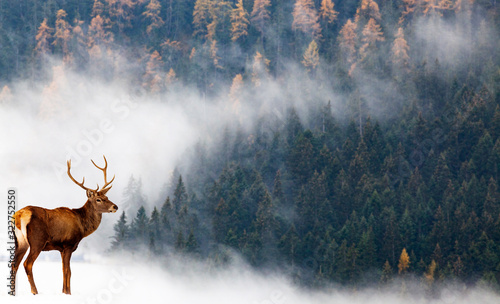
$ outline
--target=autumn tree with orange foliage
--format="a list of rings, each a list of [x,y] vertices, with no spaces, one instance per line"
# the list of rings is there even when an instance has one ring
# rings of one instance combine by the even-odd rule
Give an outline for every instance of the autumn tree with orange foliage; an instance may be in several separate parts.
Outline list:
[[[373,0],[362,0],[360,6],[357,8],[355,16],[355,21],[358,25],[362,26],[366,23],[371,19],[379,20],[381,19],[381,15],[378,4]]]
[[[119,32],[123,32],[127,28],[132,28],[132,22],[134,15],[134,8],[138,2],[131,0],[105,0],[107,3],[109,16],[110,20],[113,24],[117,26]]]
[[[252,83],[253,83],[255,87],[260,87],[262,82],[262,79],[267,77],[269,72],[269,65],[270,61],[264,57],[261,53],[257,51],[254,57],[254,60],[252,66]]]
[[[164,25],[164,22],[160,15],[161,11],[161,5],[159,1],[157,0],[151,0],[149,4],[146,6],[146,10],[144,11],[142,15],[148,20],[149,24],[147,27],[146,32],[151,35],[151,34],[154,30],[159,28]]]
[[[36,52],[38,56],[42,56],[47,55],[50,51],[50,40],[52,37],[52,32],[55,30],[47,25],[47,19],[45,18],[42,22],[38,29],[37,36],[36,34],[35,40],[36,38],[36,43],[35,52]]]
[[[56,18],[56,22],[53,45],[55,46],[55,48],[62,52],[63,56],[63,62],[69,62],[71,57],[68,46],[71,39],[71,27],[65,19],[67,17],[67,13],[62,9],[57,12]]]
[[[361,60],[365,59],[369,54],[374,52],[377,48],[377,43],[385,40],[380,25],[371,17],[366,25],[363,29],[362,34],[362,39],[363,44],[359,51]]]
[[[410,259],[408,254],[405,247],[404,247],[400,256],[399,262],[398,264],[399,274],[404,274],[408,271],[410,263]]]
[[[240,101],[243,88],[243,78],[241,74],[237,74],[233,79],[229,94],[229,96],[231,103],[231,108],[233,113],[235,114],[239,114],[241,105],[241,101]]]
[[[209,7],[210,5],[209,0],[197,0],[194,7],[193,14],[193,23],[194,29],[193,36],[205,36],[207,33],[207,26],[209,23]]]
[[[356,23],[351,21],[349,18],[348,21],[344,25],[340,31],[338,39],[341,52],[343,59],[344,57],[345,64],[350,67],[354,64],[356,57],[356,51],[357,35],[356,31],[357,25]]]
[[[404,68],[408,68],[410,58],[408,54],[409,50],[409,47],[405,39],[403,30],[400,26],[395,36],[395,39],[392,45],[391,52],[391,60],[393,64],[398,67]]]
[[[88,29],[88,42],[89,54],[94,58],[100,58],[103,56],[103,52],[102,48],[103,46],[107,52],[109,45],[114,41],[113,33],[109,31],[109,26],[105,20],[99,15],[96,15],[91,21],[91,23]]]
[[[292,30],[299,30],[313,39],[317,39],[321,37],[321,27],[319,23],[319,17],[312,0],[297,0],[294,6],[293,17]]]
[[[320,10],[320,17],[328,23],[330,24],[334,23],[337,19],[339,14],[334,8],[334,3],[330,0],[322,0]]]
[[[270,13],[269,8],[271,4],[270,0],[255,0],[254,3],[253,9],[251,13],[251,21],[253,26],[257,28],[257,29],[261,34],[261,41],[263,41],[263,39],[265,28],[270,19]]]
[[[147,89],[153,93],[159,93],[163,88],[161,72],[163,63],[161,55],[155,50],[149,57],[149,59],[146,65],[146,70],[143,76],[143,87]]]
[[[232,22],[231,27],[231,40],[236,41],[241,38],[248,35],[248,24],[249,26],[248,14],[243,5],[243,0],[239,0],[236,5],[236,8],[232,10],[231,19]]]
[[[309,73],[313,75],[315,74],[315,72],[319,65],[319,53],[318,46],[315,40],[312,40],[305,52],[303,56],[303,58],[302,63]]]

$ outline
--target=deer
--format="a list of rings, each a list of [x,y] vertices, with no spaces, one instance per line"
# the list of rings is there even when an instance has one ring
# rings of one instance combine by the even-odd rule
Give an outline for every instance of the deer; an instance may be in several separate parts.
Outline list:
[[[95,167],[104,172],[104,185],[99,191],[99,184],[95,190],[84,186],[85,176],[80,184],[70,173],[71,167],[71,160],[67,160],[67,173],[71,180],[86,191],[87,200],[83,207],[75,209],[64,207],[50,209],[34,206],[27,206],[19,210],[14,214],[15,246],[14,262],[11,271],[15,281],[18,268],[29,247],[29,253],[24,263],[24,267],[31,287],[31,293],[35,295],[38,293],[34,280],[32,270],[34,262],[42,251],[59,250],[61,255],[63,270],[63,286],[62,293],[71,295],[70,282],[71,273],[70,262],[72,254],[77,248],[81,240],[96,231],[100,224],[103,213],[115,213],[118,209],[117,205],[110,201],[105,194],[111,189],[114,176],[108,183],[107,178],[107,160],[103,155],[105,164],[102,168],[98,166],[91,160]]]

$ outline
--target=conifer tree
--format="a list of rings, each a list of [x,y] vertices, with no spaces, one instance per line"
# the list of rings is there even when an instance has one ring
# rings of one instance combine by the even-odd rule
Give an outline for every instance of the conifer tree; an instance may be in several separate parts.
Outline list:
[[[69,62],[71,57],[69,50],[69,42],[71,39],[71,27],[65,19],[67,17],[67,13],[62,9],[57,12],[56,18],[56,22],[53,45],[61,51],[63,55],[63,62]]]
[[[109,31],[108,21],[104,19],[99,15],[96,15],[91,21],[91,23],[88,29],[88,44],[89,54],[94,58],[99,59],[103,57],[104,53],[102,48],[104,47],[105,52],[109,46],[114,40],[113,33]]]
[[[204,37],[207,33],[207,27],[209,23],[209,14],[210,0],[196,0],[193,13],[193,23],[194,29],[193,36],[202,36]]]
[[[263,79],[267,78],[269,71],[269,69],[268,69],[270,61],[264,57],[261,53],[257,51],[254,57],[254,58],[252,66],[252,81],[255,87],[260,87]]]
[[[237,74],[233,79],[232,85],[230,89],[229,96],[231,103],[231,108],[234,114],[239,114],[241,105],[241,98],[243,87],[243,79],[241,74]]]
[[[161,228],[160,213],[156,207],[157,206],[155,206],[151,214],[148,225],[148,229],[150,232],[151,236],[155,241],[155,243],[163,238],[162,235]]]
[[[432,260],[425,273],[424,276],[427,284],[430,286],[433,284],[437,267],[436,261]]]
[[[380,280],[383,283],[388,283],[392,280],[393,270],[388,260],[385,261],[382,271],[382,274]]]
[[[47,19],[45,18],[39,26],[37,34],[35,38],[36,40],[35,52],[40,56],[42,57],[49,54],[50,50],[50,39],[52,39],[52,36],[53,28],[50,28],[47,24]]]
[[[129,239],[130,235],[129,227],[127,223],[127,218],[125,212],[126,211],[123,211],[118,221],[114,226],[114,231],[115,233],[113,237],[112,246],[112,250],[127,249],[128,243],[127,243]]]
[[[146,70],[143,76],[143,87],[148,89],[151,93],[159,93],[163,88],[163,82],[161,72],[163,63],[162,58],[158,52],[159,51],[154,51],[149,57],[149,59],[146,65]]]
[[[108,11],[111,23],[117,26],[120,33],[123,33],[124,30],[132,27],[132,21],[134,17],[134,12],[135,6],[140,3],[133,0],[106,0],[108,8]]]
[[[269,8],[271,5],[271,0],[255,0],[254,2],[253,9],[251,13],[251,21],[253,26],[257,28],[257,29],[261,34],[261,42],[263,39],[266,27],[270,19],[270,13]]]
[[[248,24],[249,26],[248,14],[243,5],[243,0],[239,0],[236,5],[236,8],[232,9],[231,19],[232,23],[231,34],[231,40],[236,41],[239,39],[248,35]]]
[[[408,53],[409,51],[409,47],[405,39],[404,34],[402,27],[399,27],[397,33],[396,33],[394,42],[393,42],[391,50],[392,54],[391,58],[392,62],[395,67],[403,68],[407,68],[409,64],[409,57]]]
[[[147,244],[149,240],[149,229],[148,223],[149,225],[149,220],[145,210],[144,206],[141,206],[138,210],[136,216],[133,220],[131,224],[131,234],[132,236],[138,243]]]
[[[404,274],[408,271],[410,263],[410,259],[408,254],[405,247],[404,247],[400,256],[399,262],[398,264],[399,274]]]
[[[361,59],[365,59],[369,55],[373,53],[377,48],[377,42],[385,41],[381,28],[373,18],[371,17],[366,25],[363,29],[362,34],[362,40],[363,44],[360,49],[359,52]]]
[[[188,196],[186,190],[182,177],[182,175],[180,175],[175,189],[173,198],[172,203],[176,213],[179,213],[180,209],[187,204],[188,200]]]
[[[87,49],[88,51],[87,44],[87,38],[82,28],[83,21],[75,19],[74,24],[72,28],[72,39],[70,45],[71,54],[73,59],[73,62],[76,66],[81,67],[85,66],[87,63],[88,54]]]
[[[188,237],[185,244],[185,250],[187,253],[194,254],[198,253],[199,249],[199,246],[195,236],[193,230],[190,230]]]
[[[284,254],[285,258],[290,262],[292,266],[296,263],[298,256],[298,248],[300,240],[295,227],[292,223],[292,225],[288,230],[281,238],[279,244],[280,251]]]
[[[292,29],[295,30],[300,30],[311,38],[315,40],[321,37],[321,27],[319,23],[319,17],[316,9],[312,0],[296,0],[294,7],[293,14],[294,20],[293,18]]]
[[[319,65],[319,53],[318,46],[315,40],[312,40],[305,52],[303,56],[303,59],[302,63],[305,67],[309,73],[314,74]]]
[[[334,8],[334,3],[330,0],[322,0],[321,4],[320,13],[320,17],[328,23],[330,24],[334,23],[337,19],[339,14]]]
[[[157,0],[151,0],[142,15],[149,21],[146,32],[150,35],[154,30],[159,28],[163,26],[164,22],[160,15],[161,13],[161,5],[159,1]]]
[[[381,19],[381,15],[380,13],[378,4],[373,0],[362,0],[359,7],[357,8],[355,16],[355,23],[361,26],[362,26],[367,23],[369,19],[379,20]]]
[[[93,6],[91,14],[91,17],[94,17],[103,15],[104,11],[104,4],[99,0],[95,0]]]
[[[356,32],[357,24],[349,19],[342,28],[339,33],[338,39],[341,52],[343,56],[345,62],[348,67],[351,68],[355,61],[356,55],[356,46],[357,36]]]

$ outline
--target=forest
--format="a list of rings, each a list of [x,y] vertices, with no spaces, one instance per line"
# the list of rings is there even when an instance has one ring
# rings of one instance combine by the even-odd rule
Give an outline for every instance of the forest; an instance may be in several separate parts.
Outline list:
[[[123,194],[130,208],[115,224],[111,251],[142,251],[159,258],[175,252],[220,265],[237,253],[256,269],[277,268],[291,273],[297,282],[314,287],[332,283],[355,287],[389,283],[402,277],[416,278],[429,288],[447,280],[498,288],[500,281],[500,66],[500,8],[493,0],[184,0],[78,0],[52,1],[21,0],[0,2],[0,107],[14,103],[10,83],[23,79],[50,97],[40,103],[39,115],[45,118],[61,114],[60,104],[50,100],[51,80],[64,70],[107,83],[119,81],[161,103],[181,102],[167,97],[190,88],[209,102],[218,100],[226,103],[227,121],[218,134],[201,140],[186,153],[173,174],[164,173],[166,183],[161,203],[149,202],[142,188],[140,172],[130,179]],[[262,108],[249,124],[245,111],[253,106]],[[291,93],[272,95],[271,84]],[[280,112],[273,111],[273,104],[280,104]]]

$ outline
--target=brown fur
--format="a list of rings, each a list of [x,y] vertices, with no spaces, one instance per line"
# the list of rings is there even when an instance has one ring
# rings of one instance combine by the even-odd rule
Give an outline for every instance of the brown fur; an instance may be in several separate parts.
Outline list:
[[[100,191],[87,189],[87,195],[88,199],[83,207],[76,209],[72,209],[64,207],[49,209],[33,206],[27,206],[16,212],[14,216],[15,224],[16,247],[13,268],[13,274],[16,275],[19,266],[28,248],[31,249],[24,263],[24,265],[31,287],[31,291],[34,295],[38,293],[33,279],[32,268],[34,262],[37,258],[41,251],[57,250],[60,251],[63,263],[63,293],[71,294],[70,287],[70,278],[71,274],[70,265],[71,254],[76,250],[81,240],[85,237],[91,234],[99,227],[103,213],[116,212],[118,207],[107,198],[106,193],[111,187]],[[68,175],[70,165],[68,162]],[[84,187],[82,182],[80,186]]]

